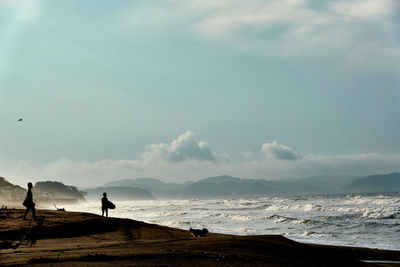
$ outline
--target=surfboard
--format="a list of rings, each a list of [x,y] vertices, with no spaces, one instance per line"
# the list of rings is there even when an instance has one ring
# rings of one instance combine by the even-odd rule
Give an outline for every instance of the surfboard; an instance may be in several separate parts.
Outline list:
[[[116,208],[115,204],[110,201],[108,201],[107,204],[107,208],[110,209],[115,209]]]

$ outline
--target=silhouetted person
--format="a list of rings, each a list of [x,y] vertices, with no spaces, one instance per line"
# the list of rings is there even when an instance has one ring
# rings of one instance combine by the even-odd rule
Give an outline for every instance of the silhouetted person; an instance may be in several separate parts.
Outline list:
[[[109,202],[107,197],[107,193],[104,192],[103,194],[103,198],[101,199],[102,203],[102,216],[104,216],[104,212],[106,213],[106,217],[108,217],[108,204]]]
[[[29,182],[28,185],[28,189],[26,197],[23,203],[23,204],[26,208],[25,214],[23,219],[26,220],[26,217],[30,210],[32,213],[32,215],[35,220],[36,220],[35,202],[34,204],[33,199],[32,190],[33,186],[31,182]]]

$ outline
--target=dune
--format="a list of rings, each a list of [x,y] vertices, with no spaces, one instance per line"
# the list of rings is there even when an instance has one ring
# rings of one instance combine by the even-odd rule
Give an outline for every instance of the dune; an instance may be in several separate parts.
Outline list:
[[[37,211],[38,221],[22,220],[24,210],[18,209],[0,210],[0,265],[5,266],[108,266],[112,265],[119,266],[222,266],[230,265],[237,266],[379,266],[390,266],[400,261],[400,252],[374,249],[316,245],[304,244],[290,240],[280,235],[239,236],[213,233],[208,233],[206,237],[200,238],[193,238],[188,231],[161,226],[123,218],[105,218],[98,215],[88,213],[42,210]]]

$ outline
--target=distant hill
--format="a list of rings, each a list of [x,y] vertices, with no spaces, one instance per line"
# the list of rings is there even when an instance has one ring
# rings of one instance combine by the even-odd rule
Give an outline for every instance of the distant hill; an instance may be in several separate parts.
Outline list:
[[[15,185],[7,181],[5,178],[1,177],[0,178],[0,188],[9,188],[22,189],[26,191],[27,190],[17,185]]]
[[[34,186],[32,191],[36,195],[34,199],[41,200],[55,201],[58,202],[61,200],[65,202],[73,202],[75,201],[80,202],[85,201],[83,192],[79,191],[75,186],[70,186],[62,184],[64,183],[53,181],[46,181],[44,182],[37,182]]]
[[[264,196],[287,195],[314,194],[320,194],[343,193],[350,182],[359,177],[345,176],[327,176],[309,177],[298,179],[274,180],[253,179],[233,177],[228,175],[221,175],[223,176],[210,177],[194,182],[188,182],[183,184],[169,183],[165,183],[157,179],[151,178],[129,179],[107,183],[106,185],[118,185],[126,187],[131,186],[148,190],[155,198],[204,198],[227,197],[245,197]]]
[[[155,199],[151,193],[145,189],[130,187],[129,186],[121,187],[113,186],[115,187],[99,187],[94,189],[90,189],[86,190],[87,196],[88,199],[93,200],[97,199],[99,200],[103,197],[103,193],[106,192],[108,196],[111,201],[116,200],[153,200]]]
[[[195,182],[177,183],[166,183],[154,178],[127,179],[110,182],[103,187],[87,189],[84,193],[73,186],[64,185],[60,182],[37,182],[33,188],[35,200],[48,199],[52,204],[54,199],[75,199],[82,202],[85,198],[96,200],[101,199],[103,192],[107,192],[111,200],[144,200],[178,198],[215,198],[238,197],[254,197],[288,195],[306,195],[327,194],[362,193],[400,192],[400,173],[394,173],[383,175],[374,175],[362,178],[354,176],[318,176],[293,179],[270,180],[234,177],[227,175],[206,178]],[[26,189],[12,184],[0,176],[0,200],[22,200],[26,194]]]
[[[392,174],[380,175],[374,175],[358,179],[352,182],[349,187],[353,191],[359,193],[368,193],[391,192],[400,192],[400,173],[390,173]]]
[[[111,182],[104,184],[105,187],[115,187],[113,186],[121,187],[125,187],[125,186],[141,188],[154,191],[154,190],[158,191],[162,191],[174,189],[183,188],[190,184],[194,183],[192,182],[187,182],[182,184],[174,183],[166,183],[154,178],[139,178],[135,179],[127,179],[119,180]]]
[[[19,201],[24,199],[26,194],[27,190],[17,185],[14,185],[9,182],[4,178],[0,176],[0,201]]]
[[[198,181],[197,183],[211,183],[215,184],[226,183],[239,183],[242,181],[246,180],[247,179],[236,178],[238,177],[233,177],[229,175],[220,175],[222,176],[210,177],[206,178]]]
[[[309,194],[322,194],[329,193],[331,189],[323,184],[311,183],[307,181],[303,181],[302,179],[292,180],[267,180],[259,179],[239,178],[226,175],[223,176],[211,177],[196,182],[175,193],[175,195],[182,197],[196,197],[200,198],[207,197],[241,197],[264,196],[288,195]]]
[[[265,195],[273,193],[272,187],[267,181],[259,180],[261,181],[254,180],[242,179],[225,175],[223,176],[206,178],[190,185],[183,189],[182,189],[175,193],[175,195],[181,197],[185,198],[192,197],[198,198],[219,197],[234,197],[257,196]]]

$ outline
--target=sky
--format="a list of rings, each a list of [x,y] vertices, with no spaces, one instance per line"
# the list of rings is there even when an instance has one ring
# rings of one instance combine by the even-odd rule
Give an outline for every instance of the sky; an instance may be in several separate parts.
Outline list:
[[[305,0],[139,0],[89,1],[13,0],[0,0],[0,175],[13,183],[24,185],[29,181],[52,180],[80,186],[97,186],[116,179],[154,177],[166,182],[181,182],[225,174],[249,178],[274,179],[320,175],[365,175],[400,171],[400,2],[396,0],[337,0],[327,1]]]

